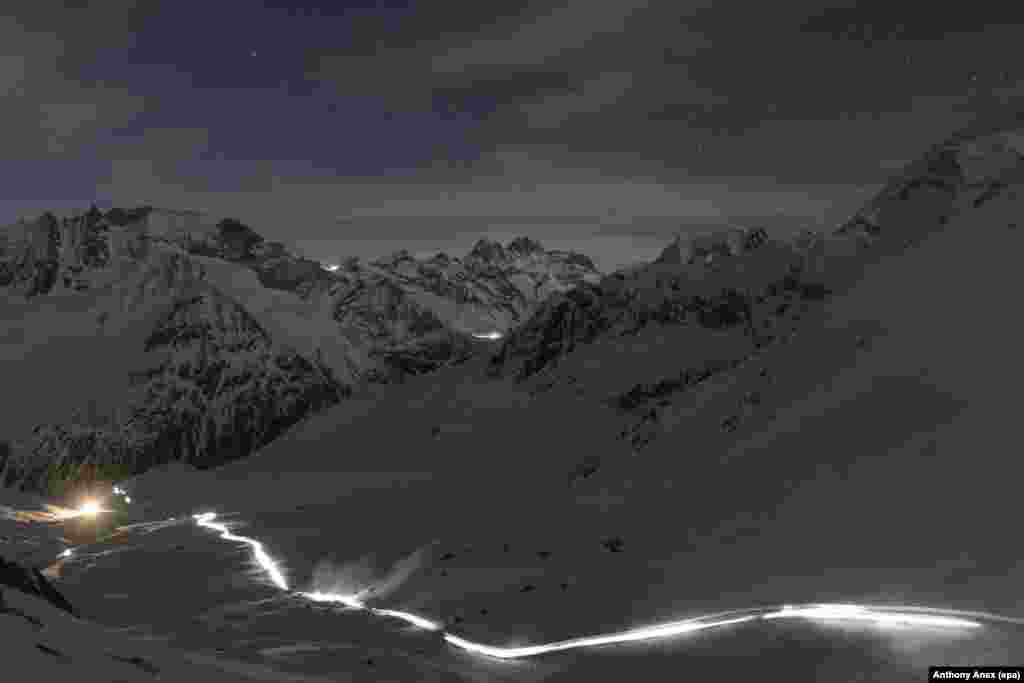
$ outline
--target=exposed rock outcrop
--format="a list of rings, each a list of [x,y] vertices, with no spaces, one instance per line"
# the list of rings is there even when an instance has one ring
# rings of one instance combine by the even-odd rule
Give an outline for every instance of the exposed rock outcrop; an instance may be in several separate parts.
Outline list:
[[[77,617],[81,616],[71,604],[42,574],[38,569],[23,566],[13,561],[0,557],[0,586],[5,586],[42,599],[54,606]],[[0,612],[3,608],[2,591],[0,593]]]
[[[7,286],[29,297],[49,292],[57,281],[59,266],[60,231],[57,218],[48,212],[33,221],[22,221],[10,227],[0,239],[0,286]]]
[[[525,320],[549,296],[600,280],[600,274],[588,258],[571,252],[545,251],[539,242],[521,237],[506,245],[486,240],[479,241],[464,260],[441,254],[428,258],[415,258],[404,249],[370,262],[349,258],[330,273],[336,279],[324,295],[329,299],[333,317],[344,334],[382,363],[371,370],[373,378],[385,380],[428,371],[467,359],[478,345],[473,336],[490,333],[502,336]]]
[[[318,361],[275,346],[270,336],[242,306],[213,289],[179,301],[156,326],[146,342],[146,350],[164,356],[161,364],[138,379],[144,383],[144,396],[130,418],[136,429],[147,436],[145,444],[158,462],[169,461],[161,453],[174,453],[176,459],[204,469],[245,455],[273,439],[303,417],[335,403],[345,396],[348,390]]]
[[[3,468],[3,483],[26,490],[45,491],[49,473],[69,466],[125,464],[130,473],[144,472],[152,466],[179,461],[204,469],[244,457],[310,414],[340,401],[349,390],[316,360],[275,346],[269,334],[237,303],[208,286],[189,297],[180,297],[155,326],[145,342],[146,350],[161,360],[135,378],[138,396],[117,421],[103,425],[77,419],[68,424],[39,424],[29,445],[7,459]]]
[[[689,264],[701,259],[709,263],[717,257],[738,257],[747,252],[758,248],[768,240],[767,232],[762,228],[748,229],[734,228],[704,235],[679,234],[654,262],[658,264]]]
[[[548,299],[529,320],[510,334],[491,359],[489,373],[493,376],[513,376],[522,380],[552,366],[580,345],[591,343],[602,337],[635,334],[649,324],[692,325],[713,329],[737,326],[757,344],[760,340],[756,323],[768,307],[804,288],[813,287],[802,279],[804,257],[793,245],[767,240],[760,231],[752,231],[748,240],[737,240],[734,252],[727,252],[724,240],[708,240],[708,249],[720,247],[718,262],[691,258],[681,259],[678,240],[667,248],[668,257],[627,274],[617,273],[603,279],[599,284],[582,286]]]

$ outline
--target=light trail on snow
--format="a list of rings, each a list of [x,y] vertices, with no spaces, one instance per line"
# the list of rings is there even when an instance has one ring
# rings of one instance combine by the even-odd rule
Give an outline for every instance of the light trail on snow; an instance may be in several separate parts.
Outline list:
[[[757,620],[757,614],[727,619],[709,620],[702,618],[664,624],[612,634],[585,637],[532,646],[512,647],[502,647],[490,646],[472,642],[450,634],[444,636],[446,641],[465,650],[503,659],[512,659],[529,657],[552,652],[626,642],[658,639],[706,629],[742,623]]]
[[[366,591],[353,594],[292,591],[278,565],[263,548],[263,544],[253,539],[232,534],[223,523],[215,522],[216,513],[210,512],[192,516],[199,526],[220,532],[220,538],[246,543],[253,548],[255,559],[280,589],[315,602],[342,604],[352,609],[398,619],[425,631],[440,632],[447,643],[466,651],[501,659],[518,659],[554,652],[621,643],[660,639],[710,629],[764,620],[785,619],[799,619],[828,623],[858,623],[877,628],[889,627],[930,629],[973,630],[984,627],[979,619],[1024,625],[1024,620],[995,614],[912,606],[871,606],[851,604],[821,604],[787,605],[736,610],[606,634],[583,637],[530,646],[502,647],[477,643],[444,631],[441,625],[429,619],[412,613],[368,606],[360,598]]]
[[[216,513],[195,514],[194,518],[199,525],[221,532],[221,538],[241,542],[251,546],[256,560],[267,573],[275,584],[283,591],[290,591],[287,582],[277,565],[264,550],[262,543],[253,539],[232,534],[225,525],[213,521],[216,517]]]
[[[879,626],[892,626],[901,625],[929,627],[976,628],[982,625],[978,622],[956,617],[916,613],[925,609],[909,607],[876,609],[860,605],[844,604],[821,604],[799,607],[786,605],[779,610],[761,615],[763,619],[786,618],[801,618],[831,621],[858,621],[871,622]]]
[[[368,611],[378,615],[391,617],[403,620],[424,630],[433,631],[442,630],[440,625],[424,617],[410,613],[396,610],[369,607],[358,598],[359,594],[351,595],[330,594],[319,592],[299,592],[296,594],[316,602],[340,603],[353,609]]]

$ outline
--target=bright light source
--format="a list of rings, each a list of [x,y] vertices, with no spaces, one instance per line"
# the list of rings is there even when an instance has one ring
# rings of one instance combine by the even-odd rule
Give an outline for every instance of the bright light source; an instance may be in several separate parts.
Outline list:
[[[125,498],[125,502],[127,503],[131,503],[131,498],[127,496]]]
[[[61,553],[60,553],[59,557],[69,557],[73,554],[73,550],[69,548],[65,550]]]
[[[482,333],[483,334],[473,333],[472,336],[477,339],[496,340],[501,339],[503,336],[501,332],[497,331],[490,331],[492,332]]]
[[[94,516],[103,510],[102,509],[98,502],[90,500],[84,503],[79,509],[79,513],[82,515]]]

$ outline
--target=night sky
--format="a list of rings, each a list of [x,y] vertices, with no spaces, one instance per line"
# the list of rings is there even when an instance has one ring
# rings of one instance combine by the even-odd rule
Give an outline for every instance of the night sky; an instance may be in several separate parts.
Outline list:
[[[960,126],[1024,98],[1024,10],[1007,3],[632,0],[355,2],[216,0],[65,2],[7,2],[0,23],[0,105],[3,111],[0,224],[48,210],[146,204],[238,217],[269,238],[289,242],[311,257],[332,262],[349,255],[378,256],[398,248],[459,254],[484,235],[503,240],[521,234],[592,255],[605,269],[655,255],[679,229],[705,230],[724,225],[758,225],[784,232],[806,227],[827,228],[844,219],[901,165]]]

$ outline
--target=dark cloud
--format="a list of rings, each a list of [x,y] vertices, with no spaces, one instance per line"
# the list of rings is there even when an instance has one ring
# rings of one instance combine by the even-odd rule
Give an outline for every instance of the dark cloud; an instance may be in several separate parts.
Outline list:
[[[920,3],[879,0],[857,0],[844,3],[828,3],[837,6],[825,7],[807,17],[799,26],[801,33],[820,33],[835,39],[873,44],[886,41],[900,41],[943,40],[954,34],[980,32],[990,28],[1024,24],[1024,8],[1016,3],[989,3],[973,9],[961,3],[933,3],[925,5]]]
[[[0,44],[4,53],[0,58],[0,104],[4,112],[4,125],[1,139],[7,159],[29,160],[78,153],[103,131],[130,121],[144,106],[144,98],[129,90],[79,78],[76,67],[91,58],[99,45],[113,47],[130,42],[126,28],[143,12],[140,4],[119,0],[110,2],[103,13],[92,12],[86,5],[58,3],[41,0],[27,6],[15,16],[0,17]],[[91,26],[89,31],[80,30],[86,25]],[[100,20],[93,27],[92,19]]]
[[[734,138],[753,135],[773,122],[834,122],[838,127],[859,119],[880,119],[909,112],[928,117],[923,105],[935,105],[945,98],[958,117],[942,125],[954,125],[971,110],[958,102],[967,89],[971,69],[989,73],[1004,65],[1007,45],[1015,44],[1012,32],[969,33],[984,21],[957,25],[957,13],[944,10],[937,14],[952,42],[926,44],[923,24],[931,18],[914,18],[877,3],[850,8],[842,3],[693,3],[653,0],[645,2],[605,3],[571,2],[541,12],[537,6],[508,5],[485,22],[479,14],[460,20],[475,33],[460,36],[458,23],[432,37],[426,28],[443,26],[444,5],[414,15],[422,32],[391,38],[395,51],[353,60],[339,54],[323,60],[318,76],[354,92],[375,94],[399,106],[463,113],[476,124],[465,129],[466,140],[479,151],[480,161],[461,174],[487,173],[488,156],[501,147],[542,149],[555,164],[595,165],[614,175],[656,175],[670,181],[736,166],[737,157],[724,162],[720,153]],[[869,46],[858,40],[833,40],[832,32],[855,21],[865,25],[906,24],[900,38]],[[803,179],[809,171],[777,156],[751,168],[734,168],[741,173],[768,172],[779,178]],[[860,140],[835,150],[835,156],[879,154]],[[869,161],[853,159],[850,164],[868,169]],[[906,20],[891,21],[886,12]]]
[[[517,21],[531,14],[531,5],[538,5],[524,0],[491,0],[485,3],[470,3],[459,0],[436,0],[428,3],[386,2],[367,3],[364,7],[351,3],[339,3],[333,7],[319,3],[311,3],[319,17],[324,15],[342,17],[346,20],[344,29],[339,35],[339,45],[315,48],[307,53],[311,60],[328,58],[369,57],[374,58],[387,51],[416,49],[424,43],[440,44],[454,36],[479,33],[503,19]],[[280,6],[290,9],[295,4],[287,1]]]
[[[784,225],[837,220],[897,167],[950,131],[1024,97],[1024,72],[1008,57],[1019,50],[1019,11],[1010,2],[1001,7],[798,0],[776,3],[729,0],[594,0],[461,2],[267,1],[243,8],[240,3],[168,3],[119,1],[71,4],[39,0],[0,20],[0,106],[4,107],[5,174],[25,159],[25,178],[52,179],[52,197],[84,196],[98,184],[111,195],[243,215],[272,235],[279,220],[281,235],[322,248],[333,239],[415,241],[472,240],[473,227],[586,241],[588,234],[602,236],[605,251],[679,230],[732,222]],[[346,234],[338,233],[337,216],[355,217]],[[291,216],[302,212],[306,226],[295,229]]]
[[[490,105],[490,111],[526,99],[530,99],[556,93],[574,92],[580,85],[574,75],[566,72],[543,70],[524,70],[507,73],[501,76],[483,76],[476,78],[459,78],[457,83],[447,84],[443,78],[436,87],[431,88],[432,95],[445,105],[453,106],[457,109],[478,107],[482,104]]]

